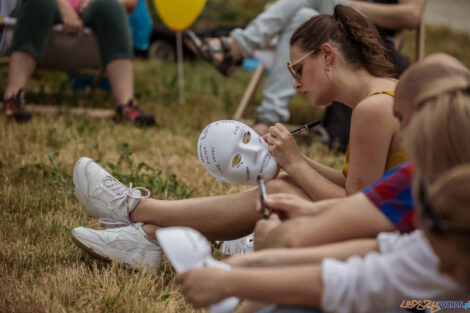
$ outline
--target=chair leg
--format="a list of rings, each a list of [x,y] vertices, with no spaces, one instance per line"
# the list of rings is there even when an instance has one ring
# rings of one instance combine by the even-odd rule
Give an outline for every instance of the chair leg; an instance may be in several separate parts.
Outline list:
[[[420,60],[424,57],[425,53],[425,28],[424,19],[422,18],[419,26],[416,30],[416,35],[415,46],[416,50],[415,52],[415,56],[416,62]]]
[[[265,71],[265,67],[261,64],[260,64],[253,75],[241,101],[233,117],[234,120],[240,120],[242,117],[247,107],[253,98],[262,80]]]

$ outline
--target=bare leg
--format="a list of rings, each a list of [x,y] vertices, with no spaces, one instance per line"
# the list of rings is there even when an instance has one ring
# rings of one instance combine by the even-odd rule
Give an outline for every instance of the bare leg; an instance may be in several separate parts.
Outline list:
[[[16,95],[20,89],[25,89],[27,83],[35,68],[37,63],[33,56],[29,52],[21,51],[15,51],[10,58],[9,71],[8,82],[5,91],[4,95],[4,99],[7,99]]]
[[[108,64],[106,68],[106,75],[110,82],[112,90],[112,93],[116,106],[119,106],[125,104],[134,97],[134,73],[132,60],[128,59],[115,59]]]
[[[256,222],[262,216],[256,210],[256,202],[259,196],[256,188],[243,192],[234,194],[190,199],[169,201],[152,199],[142,199],[134,210],[133,217],[136,222],[141,222],[148,224],[157,225],[161,227],[178,226],[184,226],[194,228],[203,234],[210,240],[228,240],[238,238],[249,234],[253,229]],[[266,187],[268,193],[284,192],[296,194],[307,199],[310,199],[303,190],[289,183],[282,179],[277,179],[267,182]],[[148,236],[155,238],[155,233],[147,233]]]
[[[143,229],[148,236],[153,239],[156,239],[155,232],[161,227],[149,224],[145,224],[147,225],[143,225]],[[149,235],[152,234],[151,236]]]
[[[234,60],[239,60],[243,58],[240,48],[237,42],[231,37],[227,37],[229,43],[231,48],[230,49],[230,54]],[[208,40],[209,44],[211,47],[216,49],[221,48],[221,44],[219,39],[217,38],[209,38]],[[216,63],[221,63],[223,59],[223,52],[216,52],[218,53],[214,53],[214,59]]]

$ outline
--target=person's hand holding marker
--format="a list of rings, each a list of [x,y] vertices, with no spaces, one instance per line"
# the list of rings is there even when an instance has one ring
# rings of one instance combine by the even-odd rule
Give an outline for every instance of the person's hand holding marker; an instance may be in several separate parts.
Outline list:
[[[282,223],[279,217],[276,213],[271,213],[268,219],[262,219],[257,222],[255,226],[254,233],[254,249],[259,250],[265,248],[265,243],[267,235],[274,229],[278,227]]]
[[[268,209],[265,205],[265,200],[267,197],[266,189],[264,183],[264,179],[261,177],[263,176],[258,175],[257,178],[258,189],[260,197],[259,201],[261,209],[262,210],[260,210],[262,214],[264,219],[269,219],[270,213]]]
[[[315,215],[316,212],[320,212],[322,208],[318,208],[316,203],[293,194],[281,193],[271,194],[264,200],[265,205],[270,212],[277,214],[280,218],[282,220],[303,216],[310,216]],[[257,211],[261,212],[261,204],[258,200],[257,205]]]
[[[264,242],[265,236],[274,228],[278,226],[281,222],[277,214],[271,214],[271,213],[265,204],[265,199],[267,199],[266,188],[265,190],[264,179],[260,176],[258,176],[257,179],[259,193],[260,197],[257,203],[257,207],[263,216],[263,220],[258,221],[255,227],[254,238],[255,250],[257,250],[257,240],[259,243]]]
[[[291,132],[283,125],[279,123],[275,124],[269,128],[269,133],[262,137],[267,143],[269,148],[270,153],[274,156],[281,168],[286,169],[291,165],[303,161],[303,159],[298,148],[293,135],[300,133],[309,129],[321,123],[321,120],[318,120],[307,124]]]

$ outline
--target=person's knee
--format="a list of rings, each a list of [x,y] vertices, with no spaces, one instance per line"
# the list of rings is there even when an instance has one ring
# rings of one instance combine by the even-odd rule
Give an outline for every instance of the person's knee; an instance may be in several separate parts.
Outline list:
[[[53,15],[57,6],[56,0],[27,0],[23,5],[23,9],[37,13],[35,14],[43,19],[45,15]]]
[[[289,185],[291,185],[286,181],[287,177],[285,177],[281,174],[284,174],[282,173],[275,179],[269,180],[266,184],[266,189],[268,193],[276,193],[285,192]]]
[[[112,0],[94,0],[90,5],[90,9],[94,11],[97,14],[101,15],[117,16],[121,15],[125,17],[126,13],[124,5],[120,1]]]

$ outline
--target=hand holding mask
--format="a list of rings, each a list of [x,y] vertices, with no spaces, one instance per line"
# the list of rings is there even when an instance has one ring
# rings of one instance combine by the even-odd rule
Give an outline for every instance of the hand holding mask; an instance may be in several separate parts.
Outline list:
[[[215,260],[211,255],[211,248],[210,244],[204,236],[195,230],[187,227],[167,227],[156,230],[156,237],[160,245],[167,257],[178,273],[187,271],[189,269],[205,267],[216,267],[225,270],[230,270],[231,266],[225,263]],[[221,301],[210,306],[209,313],[230,313],[237,307],[239,302],[237,298],[233,297],[229,297]]]
[[[201,162],[208,172],[217,179],[233,184],[256,185],[258,175],[262,176],[266,182],[279,174],[279,167],[276,161],[269,151],[268,146],[264,139],[248,126],[240,122],[231,120],[221,120],[209,124],[202,132],[198,141],[198,155]]]

